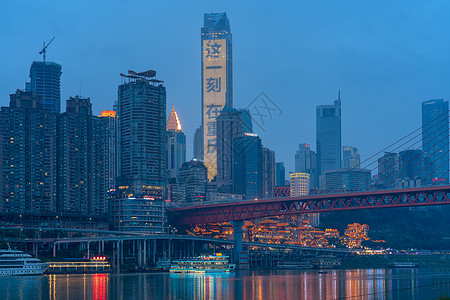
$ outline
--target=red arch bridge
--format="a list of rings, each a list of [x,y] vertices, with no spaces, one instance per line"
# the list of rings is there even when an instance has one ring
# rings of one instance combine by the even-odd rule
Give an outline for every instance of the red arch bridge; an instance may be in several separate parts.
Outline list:
[[[173,225],[191,225],[207,223],[214,223],[246,220],[273,216],[301,214],[363,209],[439,205],[450,204],[450,186],[434,186],[409,189],[387,190],[352,193],[332,194],[325,194],[309,196],[287,198],[221,203],[168,208],[169,222]]]

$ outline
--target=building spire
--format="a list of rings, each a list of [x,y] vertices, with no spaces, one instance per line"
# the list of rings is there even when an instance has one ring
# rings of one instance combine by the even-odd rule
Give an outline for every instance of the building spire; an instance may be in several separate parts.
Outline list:
[[[179,120],[178,116],[174,108],[174,106],[173,104],[172,110],[169,117],[166,128],[166,131],[170,131],[179,132],[181,131],[181,124]]]

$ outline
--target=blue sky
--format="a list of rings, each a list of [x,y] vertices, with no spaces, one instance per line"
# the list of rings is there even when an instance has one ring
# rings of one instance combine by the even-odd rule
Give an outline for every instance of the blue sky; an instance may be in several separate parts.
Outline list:
[[[277,160],[285,162],[288,171],[293,171],[295,151],[299,143],[311,143],[315,149],[315,105],[331,104],[341,89],[343,145],[357,146],[363,158],[370,156],[409,132],[421,126],[421,101],[439,97],[448,100],[450,93],[450,22],[449,16],[450,4],[446,1],[185,1],[44,1],[5,1],[0,12],[0,105],[8,106],[9,94],[24,86],[32,60],[42,60],[38,53],[44,40],[57,36],[47,52],[47,60],[63,64],[62,87],[62,101],[81,92],[82,96],[91,97],[95,114],[112,107],[120,80],[119,73],[132,69],[137,71],[156,69],[158,78],[166,82],[168,112],[174,103],[188,140],[188,158],[192,157],[192,139],[195,128],[200,124],[200,30],[205,12],[227,12],[233,35],[233,71],[235,108],[245,107],[263,90],[283,111],[281,116],[268,121],[265,130],[256,130],[261,137],[264,145],[276,151]]]

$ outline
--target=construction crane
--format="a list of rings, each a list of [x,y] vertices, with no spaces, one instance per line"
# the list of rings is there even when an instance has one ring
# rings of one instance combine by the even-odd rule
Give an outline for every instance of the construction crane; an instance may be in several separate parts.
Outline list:
[[[38,53],[43,55],[43,62],[47,61],[46,60],[46,50],[47,48],[52,42],[55,38],[54,36],[46,45],[45,40],[43,43],[43,47],[41,51]]]

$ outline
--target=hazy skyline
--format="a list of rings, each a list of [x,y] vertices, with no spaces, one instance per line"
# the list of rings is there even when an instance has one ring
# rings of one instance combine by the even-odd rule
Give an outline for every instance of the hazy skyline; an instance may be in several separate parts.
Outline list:
[[[322,104],[332,104],[341,89],[342,109],[342,144],[358,147],[363,160],[421,125],[421,101],[437,98],[449,99],[450,89],[448,81],[450,77],[449,58],[450,39],[446,30],[450,22],[446,13],[450,7],[447,2],[397,1],[393,3],[387,1],[367,2],[354,1],[340,2],[279,2],[275,5],[260,2],[216,1],[177,2],[111,1],[107,4],[83,1],[55,3],[51,1],[16,1],[3,4],[0,14],[1,67],[3,74],[0,84],[0,106],[8,106],[10,94],[18,88],[24,88],[32,61],[43,59],[38,53],[42,47],[42,42],[57,36],[47,52],[47,60],[62,64],[61,91],[62,112],[68,97],[80,94],[91,99],[95,114],[112,107],[117,97],[117,87],[121,81],[119,73],[132,69],[139,71],[155,69],[158,77],[166,82],[168,114],[173,103],[187,137],[187,159],[192,158],[192,142],[194,131],[200,124],[201,87],[200,72],[200,33],[204,12],[227,12],[233,36],[233,76],[234,108],[246,107],[262,90],[283,110],[282,116],[268,121],[264,131],[255,126],[255,131],[261,136],[263,145],[276,152],[276,159],[285,163],[287,173],[294,170],[294,155],[299,143],[310,143],[315,151],[315,106]]]

